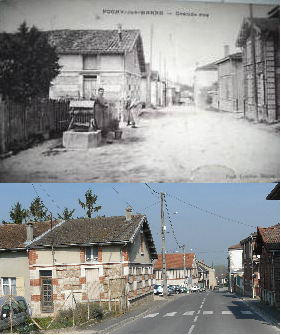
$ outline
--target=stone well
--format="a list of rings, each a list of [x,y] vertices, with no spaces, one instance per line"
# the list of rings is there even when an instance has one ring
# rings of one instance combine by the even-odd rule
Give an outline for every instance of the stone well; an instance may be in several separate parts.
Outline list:
[[[79,131],[72,129],[67,131],[63,132],[63,147],[71,149],[84,149],[96,147],[100,145],[102,138],[101,134],[101,130],[93,131]]]

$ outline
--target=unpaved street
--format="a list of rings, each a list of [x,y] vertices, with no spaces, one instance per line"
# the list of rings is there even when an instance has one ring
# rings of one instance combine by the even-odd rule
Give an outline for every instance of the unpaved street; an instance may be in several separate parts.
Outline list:
[[[280,158],[279,125],[258,124],[245,120],[241,114],[231,114],[197,110],[193,106],[173,107],[144,113],[137,124],[138,128],[133,128],[122,125],[123,134],[122,139],[111,144],[106,143],[96,148],[84,150],[67,150],[61,146],[62,139],[53,139],[0,161],[0,182],[155,182],[275,182],[279,180]]]

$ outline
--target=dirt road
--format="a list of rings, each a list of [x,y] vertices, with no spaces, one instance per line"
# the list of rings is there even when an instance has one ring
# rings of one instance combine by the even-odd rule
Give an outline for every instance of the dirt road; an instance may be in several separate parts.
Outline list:
[[[84,150],[67,150],[61,146],[62,139],[49,140],[37,146],[0,161],[0,182],[7,182],[153,182],[275,182],[279,180],[280,162],[280,150],[279,125],[268,125],[255,123],[245,120],[241,114],[222,113],[198,110],[191,106],[179,107],[174,106],[160,110],[144,113],[137,124],[137,128],[133,128],[122,125],[123,134],[121,140],[111,144],[106,143],[96,148]]]

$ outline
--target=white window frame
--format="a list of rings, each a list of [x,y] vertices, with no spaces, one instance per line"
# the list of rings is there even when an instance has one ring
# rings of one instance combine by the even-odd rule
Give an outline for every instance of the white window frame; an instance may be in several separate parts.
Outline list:
[[[89,246],[85,247],[85,262],[99,261],[98,260],[98,247],[99,246],[95,245],[93,246]],[[87,248],[90,248],[91,252],[90,258],[87,258]],[[97,253],[95,256],[94,253],[94,248],[96,248],[97,249]]]
[[[16,277],[2,277],[1,280],[1,295],[9,295],[9,294],[13,295],[17,295],[16,282]],[[8,287],[8,294],[4,288],[4,287]],[[4,283],[4,280],[7,280],[8,278],[8,283]]]

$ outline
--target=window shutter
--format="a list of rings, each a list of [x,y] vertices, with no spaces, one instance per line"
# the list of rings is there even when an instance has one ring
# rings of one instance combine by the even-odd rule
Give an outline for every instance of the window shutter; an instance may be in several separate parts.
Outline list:
[[[16,277],[16,287],[17,295],[19,295],[25,297],[25,290],[24,281],[24,277]]]

